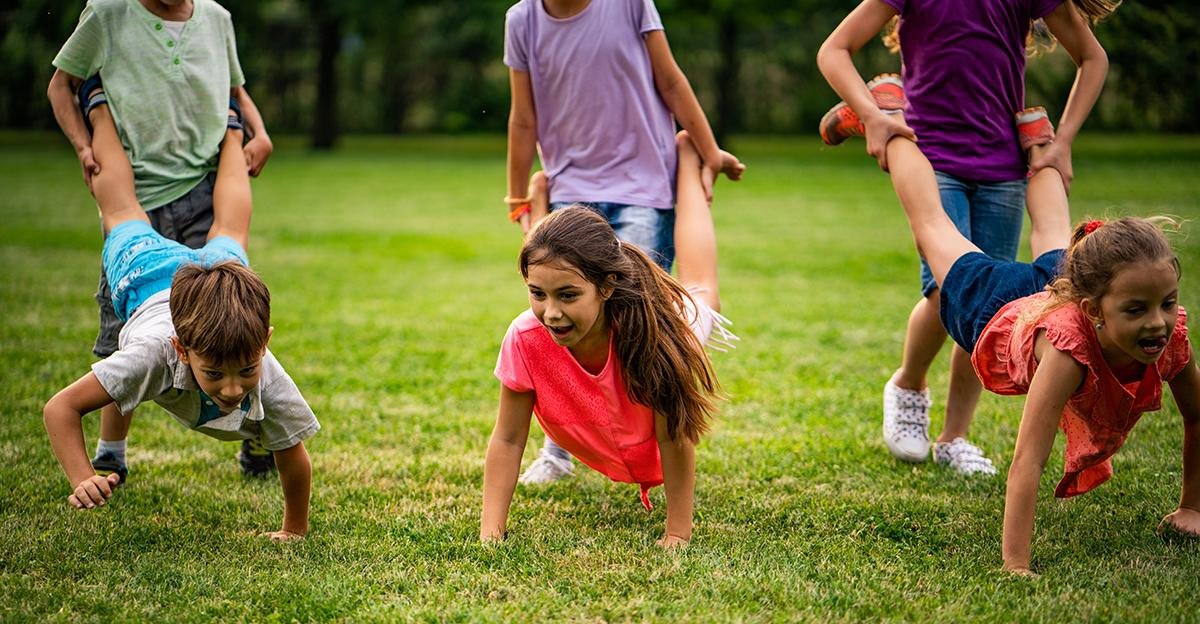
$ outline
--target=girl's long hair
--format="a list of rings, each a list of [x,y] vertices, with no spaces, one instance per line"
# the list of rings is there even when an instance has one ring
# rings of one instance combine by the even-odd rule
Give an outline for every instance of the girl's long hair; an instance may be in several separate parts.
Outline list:
[[[694,443],[708,430],[720,388],[707,354],[683,315],[688,292],[634,245],[620,242],[605,219],[587,208],[573,206],[555,211],[535,227],[522,247],[519,259],[520,273],[527,278],[530,266],[557,262],[570,266],[599,289],[613,288],[604,306],[604,313],[613,333],[616,352],[622,366],[623,381],[630,399],[664,415],[671,440],[687,439]]]
[[[1053,51],[1056,46],[1057,42],[1042,19],[1031,21],[1030,30],[1026,40],[1026,56],[1035,56]],[[1065,0],[1086,19],[1093,25],[1112,14],[1119,6],[1122,0]],[[899,32],[899,16],[894,16],[884,27],[881,33],[882,39],[886,48],[893,53],[899,53],[900,49]]]
[[[1021,319],[1027,322],[1037,322],[1062,305],[1088,299],[1097,300],[1108,292],[1113,280],[1120,271],[1134,263],[1168,261],[1172,264],[1177,276],[1181,276],[1181,265],[1162,229],[1178,229],[1178,222],[1170,217],[1159,216],[1146,218],[1124,217],[1109,221],[1083,221],[1075,227],[1057,278],[1045,287],[1050,294],[1044,305],[1029,309]]]

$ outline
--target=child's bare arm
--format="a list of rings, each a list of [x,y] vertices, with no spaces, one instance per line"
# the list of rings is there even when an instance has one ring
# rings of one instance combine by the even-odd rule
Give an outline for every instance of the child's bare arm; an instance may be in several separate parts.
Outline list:
[[[722,168],[722,156],[706,116],[690,84],[672,54],[665,33],[659,29],[645,34],[645,43],[651,64],[656,90],[683,129],[687,131],[703,162],[702,183],[706,200],[712,202],[712,188],[716,175]]]
[[[1044,337],[1039,336],[1037,340],[1042,353],[1040,362],[1031,382],[1022,417],[1012,463],[1008,476],[1003,525],[1002,550],[1005,569],[1020,572],[1029,572],[1031,542],[1035,519],[1038,485],[1057,432],[1058,424],[1065,405],[1083,379],[1083,369],[1067,354],[1057,350],[1047,344]]]
[[[90,372],[59,392],[47,402],[44,408],[43,418],[52,448],[73,489],[68,501],[77,508],[93,508],[102,504],[113,495],[113,489],[119,482],[119,477],[114,474],[106,478],[95,474],[86,452],[81,422],[82,416],[114,401],[93,373]]]
[[[79,108],[75,94],[82,80],[57,68],[50,81],[47,92],[56,121],[76,152],[82,169],[84,181],[90,188],[93,175],[100,171],[92,152],[92,141]]]
[[[499,410],[496,424],[489,443],[485,462],[483,504],[480,534],[481,542],[501,541],[505,534],[507,518],[519,472],[521,459],[528,436],[535,396],[534,392],[517,392],[502,385]]]
[[[536,114],[529,72],[510,69],[510,85],[511,99],[507,141],[507,185],[509,198],[526,198],[529,194],[529,178],[537,144]],[[527,231],[530,225],[530,218],[528,214],[521,216],[521,228]]]
[[[1169,524],[1181,531],[1200,536],[1200,372],[1193,356],[1192,361],[1178,374],[1169,383],[1183,419],[1184,431],[1183,454],[1183,480],[1181,497],[1178,509],[1163,519],[1163,524]]]
[[[1107,55],[1083,16],[1075,10],[1071,2],[1064,2],[1049,15],[1044,18],[1046,25],[1078,67],[1075,81],[1056,131],[1055,139],[1042,157],[1031,162],[1031,171],[1035,172],[1043,168],[1050,167],[1058,170],[1068,193],[1073,175],[1071,161],[1071,145],[1098,98],[1104,83],[1108,67]]]
[[[303,441],[287,449],[273,452],[278,470],[284,498],[284,512],[281,530],[267,534],[272,540],[287,541],[303,538],[307,534],[311,489],[311,462],[303,443]]]
[[[895,10],[880,0],[865,0],[850,13],[829,36],[818,51],[817,60],[818,67],[829,84],[856,113],[866,129],[867,152],[878,161],[884,172],[889,170],[886,148],[888,141],[894,136],[902,136],[916,140],[914,132],[896,116],[884,114],[878,107],[853,63],[852,56],[881,31],[890,19],[896,15]]]
[[[694,503],[695,471],[694,444],[688,439],[671,440],[667,430],[667,424],[663,415],[655,414],[655,431],[663,468],[664,486],[667,502],[667,513],[665,535],[658,541],[661,546],[670,547],[688,542],[692,536]]]
[[[273,144],[268,134],[260,112],[247,91],[243,86],[231,88],[231,96],[237,99],[241,109],[244,126],[252,137],[243,147],[249,175],[256,178],[260,173],[273,152]]]

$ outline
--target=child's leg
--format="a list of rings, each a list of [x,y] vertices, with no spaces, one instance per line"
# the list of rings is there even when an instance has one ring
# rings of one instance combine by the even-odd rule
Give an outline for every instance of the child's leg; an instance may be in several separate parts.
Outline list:
[[[1066,249],[1069,245],[1072,230],[1069,211],[1069,203],[1060,173],[1054,168],[1045,168],[1034,174],[1029,180],[1027,194],[1027,208],[1031,221],[1030,245],[1034,260],[1046,252],[1058,249]],[[1033,146],[1029,152],[1030,162],[1036,160],[1045,146]]]
[[[92,148],[95,159],[100,166],[100,172],[93,176],[91,189],[100,209],[103,228],[106,233],[123,222],[134,220],[149,222],[147,215],[136,198],[133,173],[130,163],[118,136],[115,124],[106,103],[93,108],[89,114],[89,120],[93,127]]]
[[[717,272],[717,251],[710,209],[701,184],[701,170],[702,162],[686,131],[682,131],[677,134],[678,163],[674,235],[679,283],[693,292],[693,296],[703,301],[715,311],[720,311],[720,303]]]
[[[549,214],[549,195],[547,178],[543,171],[537,171],[530,178],[528,189],[528,196],[530,200],[530,224],[531,226],[539,222]]]
[[[909,221],[918,250],[927,262],[939,286],[956,260],[965,254],[981,251],[959,232],[942,208],[939,190],[933,168],[912,140],[896,136],[886,145],[890,174],[894,188]]]
[[[242,147],[243,131],[239,129],[229,128],[222,143],[216,179],[213,192],[213,203],[214,221],[208,236],[210,240],[219,236],[228,236],[246,249],[252,209],[252,199],[247,165]]]

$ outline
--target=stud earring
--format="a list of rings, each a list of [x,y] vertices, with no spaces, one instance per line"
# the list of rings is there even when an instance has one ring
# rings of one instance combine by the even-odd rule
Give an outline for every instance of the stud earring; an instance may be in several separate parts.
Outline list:
[[[1104,326],[1104,322],[1100,321],[1095,324],[1095,327],[1097,331],[1102,330]]]

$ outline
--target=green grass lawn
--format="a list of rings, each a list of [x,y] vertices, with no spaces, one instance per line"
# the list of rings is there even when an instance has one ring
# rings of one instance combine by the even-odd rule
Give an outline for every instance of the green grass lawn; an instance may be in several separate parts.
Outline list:
[[[1115,478],[1090,494],[1063,502],[1052,497],[1062,466],[1061,436],[1042,482],[1033,552],[1039,580],[1018,579],[999,572],[1004,485],[1022,406],[1021,399],[984,396],[971,435],[1002,470],[997,478],[966,479],[929,465],[894,462],[880,440],[880,388],[898,364],[904,321],[918,294],[916,254],[890,185],[856,146],[823,151],[815,138],[739,141],[736,146],[749,167],[744,183],[718,185],[715,208],[725,309],[743,340],[737,351],[714,358],[729,401],[697,452],[696,537],[682,552],[663,552],[654,545],[665,519],[661,488],[651,514],[638,503],[636,486],[613,483],[581,466],[568,482],[540,489],[519,488],[511,511],[509,542],[494,548],[477,544],[483,461],[499,390],[491,371],[506,324],[528,304],[515,262],[520,233],[505,221],[503,138],[351,139],[335,154],[317,154],[284,140],[254,189],[256,208],[249,256],[274,293],[272,349],[308,398],[325,429],[308,443],[315,467],[310,537],[301,544],[272,544],[257,535],[279,527],[283,505],[277,482],[243,479],[234,460],[237,446],[187,431],[154,404],[139,408],[130,439],[131,481],[100,511],[74,512],[64,501],[70,489],[50,450],[40,416],[50,395],[88,370],[96,324],[95,290],[101,240],[95,209],[62,136],[0,133],[0,596],[0,621],[55,620],[524,620],[557,616],[588,620],[1196,621],[1200,543],[1164,543],[1152,532],[1161,516],[1173,510],[1179,496],[1181,429],[1174,402],[1145,417],[1115,460]],[[1175,241],[1184,269],[1182,303],[1200,311],[1200,137],[1086,137],[1075,148],[1074,216],[1167,213],[1193,220]],[[948,349],[933,370],[935,433],[942,416]],[[84,419],[90,452],[98,417]],[[525,455],[531,459],[542,437],[535,433]]]

